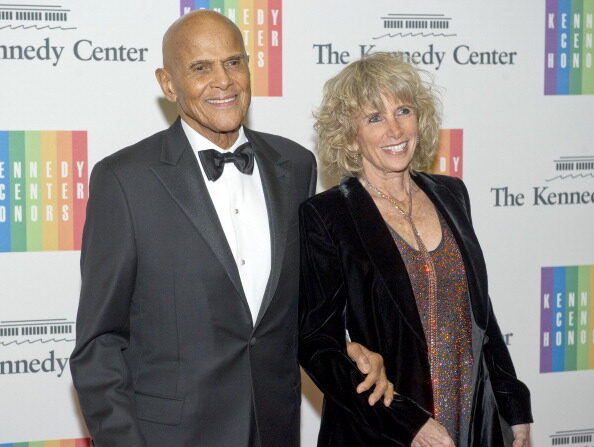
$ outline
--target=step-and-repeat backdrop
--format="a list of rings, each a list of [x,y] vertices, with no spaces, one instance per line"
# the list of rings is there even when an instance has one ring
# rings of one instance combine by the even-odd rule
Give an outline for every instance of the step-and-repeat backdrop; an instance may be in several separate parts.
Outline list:
[[[68,365],[75,338],[74,325],[79,290],[79,246],[88,195],[88,176],[93,164],[108,154],[166,127],[175,118],[175,109],[163,99],[153,73],[161,64],[161,36],[169,24],[182,14],[196,8],[216,8],[234,20],[243,32],[251,58],[254,98],[248,119],[250,127],[287,136],[315,151],[312,113],[320,102],[323,83],[350,62],[377,50],[400,52],[433,75],[441,89],[444,111],[440,150],[434,171],[463,177],[471,193],[474,220],[488,263],[491,296],[519,375],[531,388],[536,422],[533,427],[534,446],[594,446],[594,179],[594,0],[401,1],[395,0],[284,0],[50,1],[0,3],[0,403],[0,446],[87,446],[87,433],[79,414]],[[315,446],[321,403],[320,392],[304,377],[302,446]]]

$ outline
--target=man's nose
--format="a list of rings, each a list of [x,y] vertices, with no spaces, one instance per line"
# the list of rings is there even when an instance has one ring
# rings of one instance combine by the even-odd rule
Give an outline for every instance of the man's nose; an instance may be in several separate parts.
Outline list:
[[[214,87],[225,89],[232,83],[232,81],[223,64],[216,64],[214,68],[213,68],[211,84]]]

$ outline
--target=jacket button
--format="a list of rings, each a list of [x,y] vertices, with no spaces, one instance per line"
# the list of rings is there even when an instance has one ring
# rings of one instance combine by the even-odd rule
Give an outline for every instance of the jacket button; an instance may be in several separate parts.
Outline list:
[[[257,342],[257,341],[256,337],[252,337],[254,338],[251,338],[250,343],[249,341],[250,346],[254,346]]]

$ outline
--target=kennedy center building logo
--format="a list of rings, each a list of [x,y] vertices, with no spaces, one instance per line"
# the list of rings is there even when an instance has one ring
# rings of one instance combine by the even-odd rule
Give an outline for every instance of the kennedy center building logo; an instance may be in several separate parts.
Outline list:
[[[562,180],[570,178],[574,179],[591,177],[594,178],[594,156],[583,155],[581,156],[560,156],[558,159],[554,160],[555,170],[556,175],[546,180],[548,182],[556,180]]]
[[[594,286],[594,265],[543,267],[541,271],[541,314],[540,373],[594,369],[594,307],[591,303]]]
[[[449,175],[460,178],[463,177],[463,129],[440,129],[438,151],[434,159],[431,172],[437,174]]]
[[[247,53],[250,57],[250,70],[252,77],[252,92],[254,96],[282,96],[282,0],[180,0],[180,13],[183,15],[193,10],[202,9],[209,9],[219,12],[233,21],[240,29],[243,35]]]
[[[53,5],[41,4],[37,5],[29,4],[0,4],[0,29],[31,29],[44,30],[48,29],[53,30],[57,29],[62,30],[73,30],[77,27],[68,25],[70,10],[60,5]]]
[[[452,37],[458,34],[450,32],[452,17],[447,17],[443,14],[403,14],[389,13],[381,18],[383,28],[387,30],[395,30],[386,35],[390,37],[400,36],[401,37],[414,37],[419,36],[426,37],[430,36],[439,37]],[[386,37],[384,35],[375,38]]]
[[[56,319],[30,320],[0,321],[0,346],[31,344],[39,342],[45,344],[51,342],[74,342],[75,322],[64,318],[54,318]],[[6,362],[0,362],[0,375],[5,373],[3,367]]]
[[[594,47],[593,43],[594,25],[594,0],[546,0],[545,55],[545,95],[567,95],[594,94]]]
[[[565,446],[570,445],[574,447],[594,447],[594,429],[584,429],[570,430],[558,431],[551,435],[550,434],[551,446]]]
[[[0,252],[44,251],[57,250],[80,250],[88,194],[87,165],[87,131],[0,131]]]

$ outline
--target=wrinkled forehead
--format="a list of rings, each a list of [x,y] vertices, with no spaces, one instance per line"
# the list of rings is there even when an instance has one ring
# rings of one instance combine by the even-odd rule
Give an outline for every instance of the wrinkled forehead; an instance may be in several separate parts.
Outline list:
[[[175,58],[179,56],[197,56],[200,52],[209,50],[224,59],[232,54],[245,53],[243,38],[241,32],[234,24],[224,17],[210,15],[205,17],[197,16],[173,24],[163,38],[163,58],[165,63],[176,63]]]

